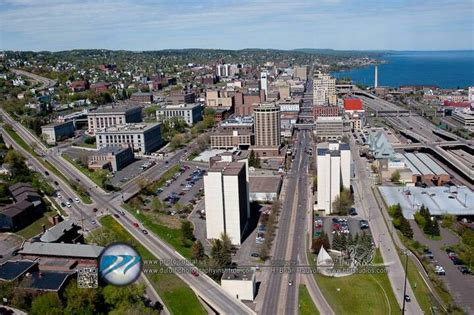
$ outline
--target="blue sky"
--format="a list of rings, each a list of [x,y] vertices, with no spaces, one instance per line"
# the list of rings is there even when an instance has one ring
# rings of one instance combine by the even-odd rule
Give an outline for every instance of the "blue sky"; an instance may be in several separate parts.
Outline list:
[[[0,0],[0,49],[17,50],[63,50],[79,48],[95,48],[137,50],[153,50],[172,48],[221,48],[226,49],[259,48],[291,49],[298,48],[322,48],[345,49],[443,50],[474,49],[474,1],[470,0],[415,0],[411,1],[405,0],[292,0],[288,1],[274,0],[177,0],[171,1],[147,0]]]

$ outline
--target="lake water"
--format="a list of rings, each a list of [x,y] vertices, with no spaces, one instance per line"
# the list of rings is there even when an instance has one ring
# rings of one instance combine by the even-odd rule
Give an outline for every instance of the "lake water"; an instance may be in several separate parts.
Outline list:
[[[397,52],[384,55],[380,58],[388,62],[378,66],[378,82],[379,86],[385,86],[398,87],[401,85],[436,85],[443,88],[452,88],[474,86],[474,51],[442,51],[420,52]],[[332,74],[336,77],[351,77],[354,82],[370,86],[374,86],[374,67],[370,66]]]

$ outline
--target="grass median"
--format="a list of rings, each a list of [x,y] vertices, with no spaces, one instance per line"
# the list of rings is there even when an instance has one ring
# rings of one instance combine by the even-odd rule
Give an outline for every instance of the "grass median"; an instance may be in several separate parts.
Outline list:
[[[361,274],[363,273],[342,277],[328,277],[318,274],[315,275],[316,281],[326,299],[336,314],[346,314],[350,315],[359,314],[363,315],[368,314],[400,314],[400,308],[393,292],[391,286],[388,276],[384,273],[380,274]],[[381,263],[383,260],[378,250],[373,263]]]
[[[320,314],[313,301],[312,300],[310,295],[305,285],[301,284],[299,286],[298,311],[298,315],[318,315]]]
[[[207,313],[192,290],[179,277],[174,274],[156,273],[151,274],[146,274],[146,275],[161,298],[171,314],[207,314]],[[115,219],[110,216],[105,216],[100,219],[100,222],[107,231],[113,234],[115,241],[120,241],[129,243],[137,250],[144,260],[157,260],[157,258],[126,231]]]

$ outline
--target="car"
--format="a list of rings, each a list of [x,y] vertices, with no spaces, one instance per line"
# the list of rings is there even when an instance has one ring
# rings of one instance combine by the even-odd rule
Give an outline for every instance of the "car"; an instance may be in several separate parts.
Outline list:
[[[96,225],[96,222],[97,221],[93,220],[90,222],[94,225]]]
[[[289,287],[290,286],[292,286],[292,284],[293,284],[291,280],[288,282]]]
[[[21,249],[17,249],[12,252],[12,256],[17,256],[19,252]]]
[[[116,218],[120,218],[121,217],[117,214],[114,214],[115,219]]]
[[[73,199],[72,198],[68,198],[68,200],[71,204],[73,201]]]
[[[463,274],[470,274],[470,270],[466,267],[462,265],[460,266],[458,266],[458,270]]]
[[[143,234],[147,235],[148,233],[148,231],[144,229],[142,231]]]
[[[80,201],[78,197],[75,197],[74,201],[77,203],[81,202]]]
[[[349,215],[353,216],[357,215],[357,213],[356,208],[351,208],[349,212]]]
[[[164,189],[162,188],[158,188],[156,192],[158,193],[156,194],[158,194],[164,191]]]
[[[182,191],[177,195],[183,196],[186,194],[184,193],[186,192]]]
[[[63,202],[62,201],[60,205],[63,207],[66,207],[66,204]]]
[[[58,186],[60,184],[56,181],[54,181],[54,185]]]
[[[123,216],[125,216],[125,212],[124,211],[120,211],[120,214]]]
[[[258,258],[259,256],[259,254],[257,253],[252,253],[251,256],[252,257]]]
[[[46,171],[43,173],[47,176],[49,176],[50,175],[48,171]]]
[[[368,229],[369,227],[368,221],[366,220],[360,220],[359,223],[360,229]]]
[[[410,302],[411,300],[410,296],[406,294],[405,295],[404,297],[406,302]]]
[[[98,208],[93,208],[93,212],[97,212],[98,210]]]
[[[68,201],[67,200],[66,205],[69,209],[71,207],[71,203]]]
[[[133,222],[133,226],[137,228],[139,227],[139,224],[135,222],[134,224]]]
[[[60,199],[62,198],[62,195],[59,193],[57,193],[57,198]]]

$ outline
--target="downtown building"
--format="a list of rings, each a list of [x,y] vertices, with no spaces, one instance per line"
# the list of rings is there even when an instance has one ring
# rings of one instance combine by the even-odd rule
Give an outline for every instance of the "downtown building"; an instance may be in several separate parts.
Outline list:
[[[137,107],[122,106],[118,107],[105,107],[92,111],[87,114],[88,130],[88,134],[95,134],[97,129],[105,128],[116,125],[121,125],[129,123],[138,123],[142,121],[142,107]]]
[[[313,82],[313,106],[333,106],[337,105],[336,88],[336,79],[331,77],[329,74],[325,74],[318,72],[314,75]]]
[[[333,203],[340,194],[341,188],[350,189],[351,167],[351,152],[348,144],[344,143],[331,142],[321,143],[317,146],[317,202],[317,209],[325,212],[325,214],[329,214],[333,213]]]
[[[138,124],[131,124],[117,125],[96,130],[96,140],[97,148],[100,149],[112,146],[118,147],[129,146],[134,152],[138,152],[142,154],[149,154],[159,149],[162,144],[161,123],[140,123]]]
[[[278,155],[281,143],[281,116],[280,107],[274,104],[264,103],[265,104],[260,104],[253,109],[254,121],[255,142],[254,151],[261,157]]]
[[[246,228],[250,215],[247,161],[233,162],[231,157],[222,157],[223,160],[215,162],[211,166],[204,178],[205,209],[206,213],[206,233],[208,239],[218,239],[224,233],[228,235],[233,245],[241,245],[242,240],[242,236]]]
[[[168,105],[157,109],[156,113],[157,121],[162,122],[168,120],[175,117],[181,118],[190,126],[191,126],[201,120],[202,120],[203,108],[202,104],[197,103],[189,104],[184,103],[177,105]]]

